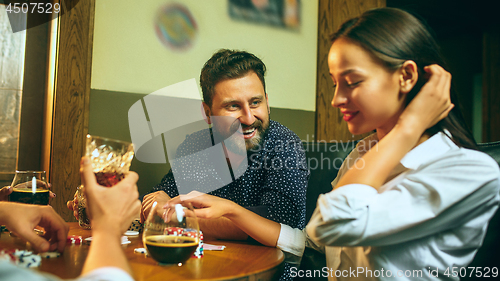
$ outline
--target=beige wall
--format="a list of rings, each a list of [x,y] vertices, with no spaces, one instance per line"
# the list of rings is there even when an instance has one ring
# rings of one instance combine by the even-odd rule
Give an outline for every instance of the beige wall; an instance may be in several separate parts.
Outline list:
[[[271,107],[315,111],[317,28],[318,0],[302,0],[302,24],[299,32],[231,20],[227,11],[227,0],[178,0],[189,8],[198,24],[199,34],[194,46],[186,52],[176,52],[167,48],[157,39],[154,29],[154,17],[159,8],[173,1],[163,0],[134,1],[130,0],[96,0],[96,7],[91,88],[110,91],[147,94],[169,85],[192,78],[198,80],[200,69],[213,52],[221,48],[231,48],[249,51],[262,58],[268,68],[266,83]]]

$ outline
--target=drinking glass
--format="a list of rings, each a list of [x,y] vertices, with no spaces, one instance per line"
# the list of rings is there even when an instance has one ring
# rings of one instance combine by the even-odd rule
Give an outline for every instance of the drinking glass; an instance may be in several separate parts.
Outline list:
[[[143,243],[149,255],[161,265],[172,265],[170,264],[180,265],[186,262],[193,254],[199,245],[200,237],[199,226],[198,221],[193,211],[193,207],[188,203],[177,204],[174,208],[167,210],[163,209],[161,205],[154,202],[152,208],[144,225],[143,236]]]
[[[134,156],[134,152],[132,143],[88,134],[86,141],[86,156],[90,159],[95,176],[98,183],[103,186],[110,187],[116,184],[125,177],[129,170],[132,160]],[[78,218],[80,227],[87,229],[91,229],[90,221],[86,212],[86,199],[83,191],[85,186],[81,185],[77,189],[76,197],[78,201]]]
[[[11,185],[13,190],[9,197],[9,201],[21,203],[44,205],[48,205],[50,195],[46,178],[46,171],[16,171],[15,176]]]
[[[86,148],[86,154],[90,159],[97,181],[100,185],[110,187],[114,185],[124,178],[129,169],[132,160],[134,155],[133,147],[132,143],[123,141],[110,139],[97,136],[87,135]]]

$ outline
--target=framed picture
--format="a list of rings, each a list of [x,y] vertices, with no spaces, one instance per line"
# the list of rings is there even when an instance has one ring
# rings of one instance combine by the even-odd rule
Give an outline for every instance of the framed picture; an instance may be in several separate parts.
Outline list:
[[[288,29],[297,30],[300,28],[300,0],[228,0],[228,10],[229,14],[232,19],[261,24],[284,28]]]

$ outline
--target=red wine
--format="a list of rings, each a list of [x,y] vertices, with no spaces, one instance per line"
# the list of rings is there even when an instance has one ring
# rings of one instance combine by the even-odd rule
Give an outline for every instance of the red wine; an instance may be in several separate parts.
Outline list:
[[[22,203],[42,205],[48,205],[49,203],[49,190],[45,190],[37,189],[35,193],[33,193],[32,189],[26,188],[13,188],[12,192],[9,196],[9,201]]]
[[[97,172],[95,174],[98,184],[102,185],[103,186],[110,187],[116,184],[124,178],[126,176],[122,173],[110,172],[103,173],[105,172]]]
[[[184,236],[160,235],[155,235],[146,238],[145,245],[147,249],[149,254],[157,261],[161,263],[170,264],[184,263],[186,261],[192,256],[196,249],[199,243],[196,238]]]

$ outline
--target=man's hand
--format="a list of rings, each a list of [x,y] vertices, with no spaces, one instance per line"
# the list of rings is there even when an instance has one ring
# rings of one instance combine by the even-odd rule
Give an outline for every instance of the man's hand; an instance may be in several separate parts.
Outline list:
[[[36,251],[40,252],[53,251],[57,249],[60,253],[63,251],[66,244],[67,235],[69,228],[62,218],[49,206],[45,206],[28,204],[23,204],[11,202],[1,202],[0,215],[2,221],[8,228],[12,232],[30,242]],[[45,234],[42,238],[33,231],[37,224],[45,229]],[[3,212],[6,208],[7,212]]]
[[[158,191],[156,192],[145,195],[143,199],[141,211],[140,222],[143,223],[145,222],[150,212],[154,202],[156,201],[161,206],[165,205],[172,198],[163,191]]]
[[[140,209],[141,204],[138,198],[139,194],[136,184],[139,176],[134,172],[129,172],[126,177],[117,184],[111,187],[105,187],[98,184],[94,175],[90,161],[86,156],[82,158],[80,171],[83,185],[85,186],[84,191],[87,201],[87,211],[91,222],[93,233],[110,233],[120,237],[128,228]]]

